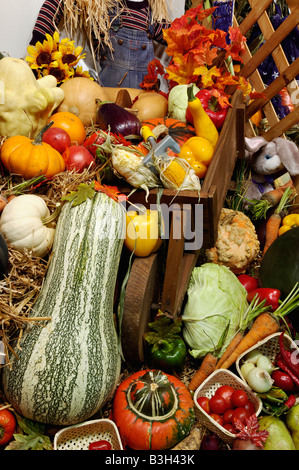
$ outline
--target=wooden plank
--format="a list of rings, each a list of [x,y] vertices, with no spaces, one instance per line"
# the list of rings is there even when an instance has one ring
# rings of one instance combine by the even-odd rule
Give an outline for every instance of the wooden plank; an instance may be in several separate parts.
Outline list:
[[[289,129],[296,124],[298,124],[299,120],[299,106],[297,106],[297,107],[277,124],[274,126],[270,128],[270,130],[263,134],[261,135],[268,141],[270,141],[277,137],[279,137]]]
[[[168,243],[168,245],[165,274],[161,302],[161,307],[162,311],[174,316],[176,312],[177,301],[178,297],[178,289],[181,282],[182,270],[182,261],[184,250],[184,246],[185,240],[183,235],[184,233],[184,219],[181,208],[178,205],[173,211],[170,232],[170,237]]]
[[[268,86],[264,91],[265,98],[260,98],[256,99],[247,107],[246,112],[246,119],[248,119],[260,109],[267,103],[284,87],[294,79],[299,73],[299,56],[293,63]]]
[[[151,307],[154,302],[158,302],[159,298],[159,293],[158,289],[161,281],[160,277],[161,271],[159,265],[157,252],[145,258],[135,258],[127,285],[125,294],[124,305],[124,310],[121,333],[122,343],[122,347],[125,359],[129,362],[144,362],[144,345],[143,334],[149,330],[148,323],[152,320],[151,315]]]
[[[287,3],[289,8],[291,11],[295,10],[295,9],[298,5],[298,0],[286,0]]]

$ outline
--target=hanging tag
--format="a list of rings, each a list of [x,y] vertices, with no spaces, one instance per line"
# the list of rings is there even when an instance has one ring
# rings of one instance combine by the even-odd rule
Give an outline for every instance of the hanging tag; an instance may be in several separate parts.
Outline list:
[[[5,364],[5,356],[6,358],[4,344],[0,339],[0,364]]]

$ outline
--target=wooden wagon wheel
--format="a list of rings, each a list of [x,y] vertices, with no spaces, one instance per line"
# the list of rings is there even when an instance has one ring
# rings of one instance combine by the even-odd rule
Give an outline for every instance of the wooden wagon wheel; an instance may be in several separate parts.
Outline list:
[[[151,320],[151,312],[153,303],[158,300],[160,279],[159,272],[159,258],[157,252],[145,258],[135,258],[132,266],[130,275],[126,289],[124,303],[124,311],[122,323],[122,348],[125,360],[135,363],[144,361],[144,351],[143,336],[144,332],[148,330],[148,324]]]

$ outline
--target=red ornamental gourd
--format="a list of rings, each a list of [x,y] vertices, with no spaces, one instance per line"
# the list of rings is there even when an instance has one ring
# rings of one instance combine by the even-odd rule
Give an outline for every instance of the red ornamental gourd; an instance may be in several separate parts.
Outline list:
[[[170,448],[174,446],[188,435],[194,423],[195,415],[192,397],[186,386],[178,379],[159,370],[141,370],[131,375],[120,384],[115,394],[113,405],[113,418],[119,430],[124,445],[135,450],[161,450]]]

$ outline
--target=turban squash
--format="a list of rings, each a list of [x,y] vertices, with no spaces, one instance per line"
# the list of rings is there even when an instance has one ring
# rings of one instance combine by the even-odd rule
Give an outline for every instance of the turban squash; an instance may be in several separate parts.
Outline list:
[[[194,423],[195,416],[192,397],[186,386],[178,379],[159,370],[140,370],[127,378],[119,385],[115,394],[113,404],[113,418],[119,429],[121,437],[125,445],[134,450],[164,450],[172,447],[188,435]]]

